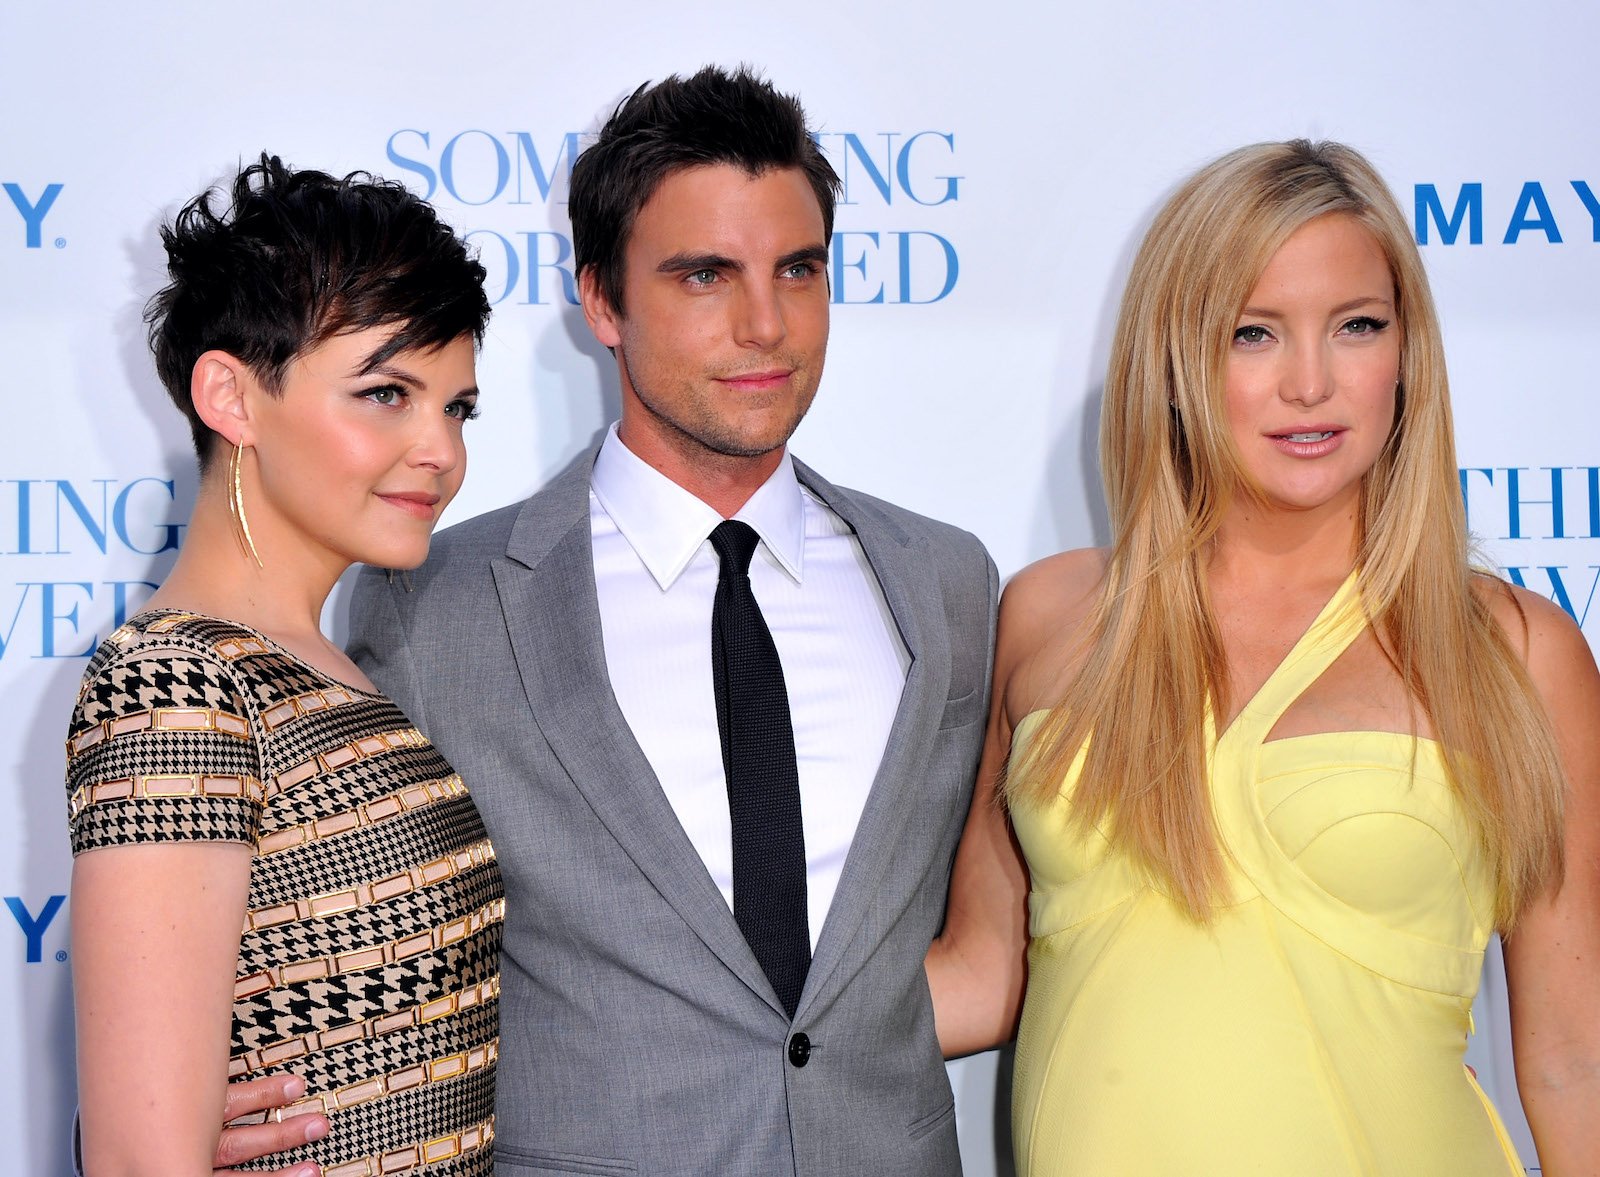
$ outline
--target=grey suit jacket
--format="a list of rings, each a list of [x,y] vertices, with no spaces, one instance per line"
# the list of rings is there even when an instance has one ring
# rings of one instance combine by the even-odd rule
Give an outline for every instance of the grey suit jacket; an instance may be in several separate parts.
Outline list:
[[[953,1100],[937,1044],[922,958],[943,917],[950,864],[970,796],[990,692],[996,589],[995,568],[974,536],[827,483],[797,463],[799,479],[855,529],[912,659],[897,716],[818,945],[792,1026],[625,722],[607,679],[593,571],[588,492],[591,450],[530,499],[449,529],[435,538],[428,563],[407,578],[364,569],[352,605],[352,654],[448,757],[469,785],[494,843],[507,888],[495,1155],[501,1175],[596,1174],[925,1177],[959,1174]],[[803,1066],[790,1043],[797,1032],[811,1043]]]

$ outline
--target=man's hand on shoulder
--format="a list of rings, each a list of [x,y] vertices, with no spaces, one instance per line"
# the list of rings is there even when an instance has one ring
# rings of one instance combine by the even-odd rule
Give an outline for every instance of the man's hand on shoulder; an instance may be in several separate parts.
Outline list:
[[[233,1174],[237,1172],[232,1166],[272,1155],[323,1138],[331,1128],[327,1118],[316,1114],[290,1116],[281,1123],[269,1118],[262,1123],[223,1128],[214,1158],[215,1174]],[[228,1086],[224,1114],[225,1124],[245,1115],[267,1111],[293,1103],[305,1094],[305,1081],[293,1075],[274,1075],[255,1080],[232,1083]],[[320,1177],[321,1169],[314,1163],[302,1162],[272,1171],[267,1177]]]

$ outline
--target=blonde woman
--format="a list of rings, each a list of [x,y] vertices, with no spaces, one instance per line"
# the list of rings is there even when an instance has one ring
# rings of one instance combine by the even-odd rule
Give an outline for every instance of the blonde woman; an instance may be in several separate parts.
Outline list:
[[[1401,212],[1371,165],[1347,147],[1299,141],[1242,148],[1201,170],[1170,199],[1142,243],[1122,305],[1105,392],[1101,454],[1113,545],[1049,557],[1016,576],[1002,603],[993,710],[980,783],[957,859],[947,926],[928,963],[945,1053],[962,1054],[1017,1035],[1013,1137],[1022,1174],[1447,1174],[1454,1177],[1522,1172],[1496,1115],[1461,1062],[1484,950],[1492,931],[1505,935],[1520,1090],[1547,1175],[1600,1172],[1600,921],[1600,677],[1580,631],[1553,605],[1470,566],[1439,331],[1421,261]]]

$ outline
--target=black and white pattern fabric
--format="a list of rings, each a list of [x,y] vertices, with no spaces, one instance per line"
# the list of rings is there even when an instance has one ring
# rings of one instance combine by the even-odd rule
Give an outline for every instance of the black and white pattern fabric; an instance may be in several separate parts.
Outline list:
[[[245,626],[191,614],[150,610],[110,634],[89,662],[69,730],[67,784],[70,829],[74,854],[123,845],[175,841],[243,841],[255,849],[236,979],[230,1074],[239,1079],[291,1069],[308,1079],[307,1101],[333,1118],[334,1131],[315,1144],[241,1168],[274,1169],[301,1159],[316,1161],[328,1176],[415,1171],[433,1177],[487,1177],[492,1173],[493,1105],[504,888],[484,827],[460,778],[390,700],[335,681]]]

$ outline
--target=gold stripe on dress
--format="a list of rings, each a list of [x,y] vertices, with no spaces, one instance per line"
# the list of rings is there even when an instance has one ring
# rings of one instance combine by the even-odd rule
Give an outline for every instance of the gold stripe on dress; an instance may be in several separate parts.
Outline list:
[[[260,638],[252,637],[228,638],[215,642],[212,647],[219,658],[230,662],[246,656],[270,654],[275,652],[269,644]]]
[[[417,748],[429,746],[427,739],[414,727],[410,727],[363,737],[317,754],[278,774],[268,785],[268,797],[274,796],[317,776],[346,766],[357,761],[399,748]]]
[[[369,904],[381,902],[442,881],[493,860],[495,856],[493,845],[487,838],[468,846],[370,883],[360,883],[339,890],[247,912],[243,929],[244,934],[292,922],[341,914]]]
[[[374,1076],[332,1091],[308,1096],[267,1113],[268,1119],[280,1122],[299,1115],[312,1114],[329,1115],[372,1100],[460,1077],[482,1070],[496,1063],[498,1055],[498,1037],[489,1042],[454,1054],[421,1062],[384,1075]]]
[[[477,911],[429,930],[384,944],[275,966],[237,979],[234,992],[235,1001],[247,999],[278,987],[336,975],[363,971],[403,960],[459,942],[504,919],[504,898],[493,901]]]
[[[467,790],[459,774],[422,782],[392,794],[365,802],[357,807],[264,835],[257,840],[257,854],[266,856],[359,828],[375,825],[390,818],[422,808],[428,805],[464,795]]]
[[[267,730],[271,731],[296,718],[355,702],[357,697],[342,686],[327,689],[310,691],[287,699],[273,706],[262,714],[262,721]]]
[[[250,737],[248,723],[244,718],[216,708],[196,708],[166,707],[132,713],[103,721],[81,732],[67,741],[67,753],[69,761],[77,755],[110,739],[143,731],[156,730],[205,732],[213,731],[247,741]]]
[[[291,1060],[359,1040],[378,1037],[469,1010],[500,997],[500,979],[498,974],[482,982],[422,1003],[362,1020],[350,1022],[282,1040],[245,1052],[230,1059],[228,1074],[230,1080],[258,1071],[281,1065]]]
[[[231,662],[247,655],[273,653],[273,648],[259,637],[252,636],[241,638],[226,638],[212,644],[211,650],[222,660]],[[202,614],[179,612],[155,620],[145,627],[147,633],[167,634],[186,622],[194,620],[210,622],[219,620]]]
[[[449,1134],[375,1155],[326,1167],[322,1170],[324,1177],[385,1177],[412,1172],[476,1152],[492,1145],[495,1135],[495,1121],[492,1117],[461,1132]]]
[[[158,619],[148,624],[145,629],[151,633],[166,634],[171,632],[180,625],[191,620],[210,620],[202,615],[193,613],[177,612]],[[120,628],[118,633],[123,632]],[[122,627],[128,629],[132,627]]]
[[[252,776],[201,774],[150,774],[79,786],[69,799],[68,816],[70,822],[92,805],[128,800],[185,797],[243,798],[255,804],[263,804],[266,790],[261,782]]]

